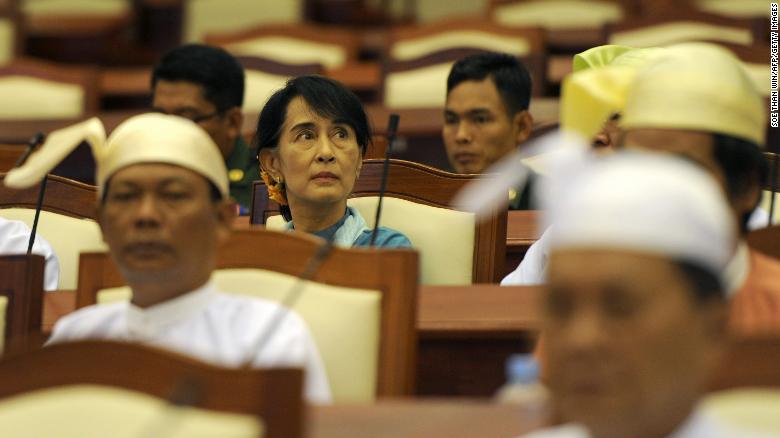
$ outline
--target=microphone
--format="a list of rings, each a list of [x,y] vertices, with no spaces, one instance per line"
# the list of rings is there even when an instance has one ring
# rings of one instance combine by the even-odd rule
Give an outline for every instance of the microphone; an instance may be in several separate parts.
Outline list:
[[[395,139],[400,119],[399,115],[395,113],[391,113],[389,118],[387,132],[387,143],[385,160],[384,160],[381,180],[379,197],[376,211],[374,224],[369,245],[370,247],[374,247],[379,228],[384,195],[385,195],[389,169],[389,161],[393,143]]]
[[[302,272],[289,290],[283,296],[279,306],[264,330],[252,348],[244,363],[239,367],[244,368],[250,368],[254,359],[258,357],[284,320],[287,315],[291,312],[293,307],[303,294],[305,288],[306,282],[312,280],[318,271],[320,267],[330,254],[333,247],[333,235],[326,242],[322,244],[306,263]]]
[[[36,205],[32,229],[28,242],[27,255],[31,255],[37,231],[37,227],[45,193],[48,175],[46,175],[42,180]],[[35,136],[31,138],[25,150],[15,163],[14,168],[22,166],[37,147],[45,141],[45,135],[39,131]]]

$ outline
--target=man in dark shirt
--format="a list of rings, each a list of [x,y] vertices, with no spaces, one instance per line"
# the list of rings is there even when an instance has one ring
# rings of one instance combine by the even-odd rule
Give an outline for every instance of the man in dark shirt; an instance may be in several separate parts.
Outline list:
[[[151,82],[154,110],[187,118],[195,122],[207,131],[219,148],[227,166],[230,183],[230,195],[240,204],[242,212],[246,212],[250,205],[252,181],[259,180],[259,164],[240,134],[243,121],[242,107],[244,95],[244,70],[235,58],[222,49],[201,45],[185,45],[172,50],[164,56],[153,71]]]
[[[507,54],[487,52],[462,58],[453,65],[447,80],[447,97],[444,114],[445,121],[442,134],[450,164],[457,173],[480,173],[513,151],[530,136],[533,120],[528,110],[531,92],[531,79],[528,71],[517,58]],[[529,209],[530,187],[534,179],[532,174],[528,184],[509,192],[509,208],[519,210]]]

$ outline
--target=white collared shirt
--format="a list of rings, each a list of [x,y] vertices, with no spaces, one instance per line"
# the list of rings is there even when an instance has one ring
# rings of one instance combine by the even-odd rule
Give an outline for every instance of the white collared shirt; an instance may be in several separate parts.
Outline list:
[[[258,340],[268,330],[268,325],[280,309],[280,304],[262,299],[228,294],[218,291],[211,281],[198,289],[164,302],[145,308],[140,308],[127,302],[88,306],[62,318],[56,324],[48,344],[88,339],[121,340],[146,344],[188,355],[219,366],[237,367],[249,362],[255,367],[302,367],[305,371],[305,394],[308,401],[318,403],[331,402],[330,389],[320,356],[304,321],[295,312],[288,312],[260,351],[256,351]]]
[[[24,222],[14,220],[10,220],[0,217],[0,254],[26,254],[31,231]],[[59,280],[59,261],[54,251],[49,243],[39,234],[37,234],[34,243],[32,253],[35,254],[43,255],[45,259],[44,278],[44,289],[48,291],[57,289]]]

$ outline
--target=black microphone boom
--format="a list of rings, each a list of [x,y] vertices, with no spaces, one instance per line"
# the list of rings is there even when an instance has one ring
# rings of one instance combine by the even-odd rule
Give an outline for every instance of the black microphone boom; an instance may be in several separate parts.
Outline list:
[[[385,159],[383,164],[383,168],[380,186],[380,190],[374,224],[374,228],[372,232],[369,246],[371,247],[375,246],[375,242],[380,224],[380,222],[383,200],[386,190],[389,168],[389,161],[392,150],[392,146],[397,132],[400,118],[398,114],[392,113],[389,118],[387,132],[387,143]]]
[[[30,255],[34,244],[37,231],[37,227],[42,206],[47,182],[47,176],[45,176],[41,182],[38,199],[36,205],[33,223],[31,233],[28,242],[27,255]],[[29,141],[27,147],[22,155],[18,159],[14,166],[16,168],[24,164],[35,149],[38,146],[45,140],[45,135],[39,132]]]

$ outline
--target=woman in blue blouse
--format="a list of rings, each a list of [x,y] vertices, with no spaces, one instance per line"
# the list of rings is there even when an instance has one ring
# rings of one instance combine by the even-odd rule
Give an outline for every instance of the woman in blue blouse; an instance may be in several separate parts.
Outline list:
[[[287,221],[287,228],[308,232],[333,241],[335,245],[345,247],[369,246],[372,231],[356,209],[347,206],[347,199],[353,188],[362,166],[362,157],[371,139],[371,134],[366,115],[358,98],[338,82],[319,76],[302,76],[289,80],[285,87],[272,95],[262,110],[258,122],[256,141],[262,176],[268,186],[270,196],[282,206],[282,213]],[[375,247],[411,247],[409,239],[400,232],[381,226],[377,232]]]

